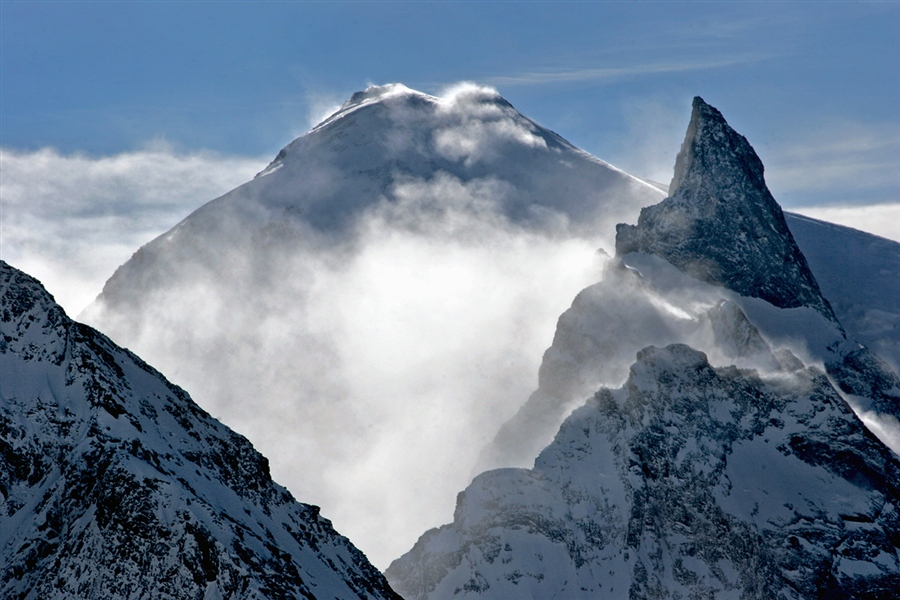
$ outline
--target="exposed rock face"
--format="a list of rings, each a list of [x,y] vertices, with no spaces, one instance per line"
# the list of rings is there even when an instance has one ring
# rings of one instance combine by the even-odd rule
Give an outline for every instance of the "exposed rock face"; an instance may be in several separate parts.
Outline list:
[[[459,497],[453,523],[425,533],[411,551],[393,563],[386,573],[395,588],[408,599],[477,598],[894,598],[900,591],[900,459],[869,433],[821,372],[811,368],[769,378],[734,368],[711,368],[704,355],[681,344],[663,348],[649,347],[640,352],[626,383],[617,390],[603,389],[566,420],[553,443],[542,452],[532,469],[502,469],[481,474]]]
[[[894,373],[886,362],[866,348],[863,347],[843,355],[839,359],[825,365],[827,372],[837,383],[843,392],[857,396],[863,403],[864,408],[882,414],[888,414],[900,419],[900,378]]]
[[[761,298],[780,308],[813,307],[832,321],[837,322],[831,307],[822,295],[805,259],[794,240],[779,206],[765,185],[763,164],[745,138],[731,128],[718,110],[696,97],[687,134],[677,158],[669,197],[659,204],[642,209],[637,226],[620,224],[617,228],[616,250],[619,255],[637,251],[658,255],[695,278],[731,289],[746,296]]]
[[[97,331],[70,320],[37,281],[0,261],[0,497],[0,597],[11,599],[202,598],[397,598],[383,577],[348,540],[337,533],[316,507],[300,503],[269,478],[268,461],[245,440],[206,414],[182,391],[132,353],[118,347]]]

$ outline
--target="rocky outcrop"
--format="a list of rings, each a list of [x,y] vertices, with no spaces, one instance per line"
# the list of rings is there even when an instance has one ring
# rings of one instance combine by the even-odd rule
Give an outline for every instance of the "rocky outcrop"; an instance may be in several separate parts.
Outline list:
[[[482,474],[459,496],[453,523],[426,533],[410,552],[393,563],[386,573],[395,588],[408,599],[537,597],[542,598],[894,598],[900,591],[900,487],[900,459],[870,434],[820,371],[810,368],[768,378],[732,367],[712,368],[703,354],[683,345],[642,349],[622,388],[603,389],[567,419],[554,440],[538,457],[533,469],[501,469]]]
[[[745,138],[731,128],[718,110],[696,97],[687,134],[677,158],[669,197],[660,203],[643,209],[636,226],[621,224],[617,227],[616,251],[618,255],[639,251],[660,256],[686,273],[700,280],[725,287],[746,296],[761,298],[780,308],[812,307],[837,324],[831,307],[823,296],[806,260],[794,240],[779,206],[765,185],[763,164]]]

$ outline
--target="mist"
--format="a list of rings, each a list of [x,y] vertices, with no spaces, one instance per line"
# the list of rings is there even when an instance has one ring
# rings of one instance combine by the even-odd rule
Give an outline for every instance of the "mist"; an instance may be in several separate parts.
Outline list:
[[[103,294],[125,296],[130,310],[118,311],[100,301],[78,315],[185,387],[199,405],[250,440],[270,460],[273,478],[304,502],[313,503],[381,569],[410,548],[423,531],[451,521],[456,494],[468,485],[482,451],[538,386],[538,370],[560,318],[580,291],[604,277],[598,247],[612,252],[616,223],[635,222],[641,204],[656,203],[663,194],[627,176],[610,188],[607,166],[575,150],[500,102],[493,90],[466,85],[447,90],[430,113],[417,112],[425,101],[397,94],[389,110],[373,115],[391,125],[385,138],[368,129],[359,136],[311,134],[294,144],[309,151],[292,165],[290,153],[255,179],[182,219],[206,200],[262,171],[266,161],[160,151],[109,158],[62,157],[50,150],[29,154],[4,153],[4,258],[40,278],[74,315],[139,245],[146,244],[109,282]],[[688,337],[697,347],[715,349],[711,330],[699,321],[720,296],[671,296],[629,288],[632,282],[598,296],[613,320],[603,323],[616,358],[607,377],[588,381],[569,401],[573,407],[602,385],[619,385],[635,352],[608,326],[623,313],[647,316],[622,323],[631,343],[667,343]],[[671,137],[658,119],[652,121],[631,159],[662,173],[661,154],[653,150],[656,136]],[[27,171],[25,164],[45,156],[45,171]],[[46,191],[34,181],[57,181]]]
[[[96,298],[105,280],[139,247],[165,231],[203,203],[247,180],[264,167],[267,160],[260,158],[227,156],[207,151],[179,152],[163,141],[156,141],[141,149],[111,156],[95,157],[82,154],[62,154],[51,148],[30,152],[0,149],[2,219],[0,225],[3,259],[41,280],[70,314],[76,315]]]
[[[242,243],[217,258],[231,276],[226,280],[211,279],[202,270],[182,270],[174,286],[152,292],[137,332],[130,323],[117,324],[108,316],[83,315],[113,334],[128,330],[129,346],[189,392],[201,406],[251,440],[270,460],[273,477],[302,501],[322,505],[324,514],[382,569],[411,546],[423,531],[451,520],[456,493],[467,485],[478,453],[536,386],[542,351],[551,343],[556,321],[578,291],[599,277],[593,243],[530,231],[510,223],[490,200],[494,185],[482,182],[467,185],[445,176],[433,182],[404,182],[395,191],[400,201],[372,208],[357,224],[351,242],[323,249],[319,237],[299,226],[284,247],[259,253]],[[435,194],[442,200],[440,213],[433,212]],[[253,288],[232,284],[253,281]]]

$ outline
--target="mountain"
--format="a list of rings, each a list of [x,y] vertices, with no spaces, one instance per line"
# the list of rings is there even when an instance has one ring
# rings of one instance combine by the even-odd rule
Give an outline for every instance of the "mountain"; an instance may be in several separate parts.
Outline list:
[[[763,165],[745,138],[734,131],[717,110],[696,97],[685,140],[677,159],[670,198],[642,210],[637,226],[617,225],[617,256],[610,260],[603,280],[581,292],[559,321],[553,343],[544,356],[538,388],[514,417],[504,424],[479,461],[481,470],[501,466],[525,466],[549,442],[565,416],[600,385],[620,385],[635,353],[645,346],[684,342],[706,353],[715,364],[767,369],[766,365],[753,361],[753,353],[728,350],[716,334],[716,319],[710,308],[726,300],[776,347],[791,351],[808,363],[822,364],[861,412],[873,412],[900,432],[900,380],[888,363],[847,336],[786,223],[782,210],[764,184]],[[857,280],[857,293],[848,294],[847,271],[833,268],[823,256],[822,247],[835,243],[833,235],[822,234],[827,244],[808,233],[826,227],[843,240],[857,240],[866,234],[832,230],[820,222],[802,223],[794,216],[795,227],[804,232],[831,289],[840,290],[841,308],[849,313],[856,332],[862,324],[859,316],[878,312],[878,308],[863,309],[866,299],[875,299],[875,307],[892,303],[878,285],[891,277],[888,268],[870,280]],[[890,349],[896,334],[888,329],[868,338],[884,341],[879,346]],[[863,269],[866,275],[886,264],[899,268],[890,255]],[[900,452],[900,437],[892,442]]]
[[[636,251],[659,256],[696,279],[727,288],[746,296],[762,298],[777,307],[788,308],[810,306],[832,321],[838,322],[830,305],[822,295],[804,256],[795,242],[780,208],[765,184],[763,164],[745,138],[732,129],[719,111],[696,96],[687,134],[676,160],[670,196],[658,204],[642,209],[637,226],[617,225],[616,252],[621,255]]]
[[[795,214],[785,213],[786,220],[795,240],[804,254],[824,296],[828,299],[849,337],[862,343],[888,362],[895,372],[900,372],[900,304],[897,300],[900,296],[900,243],[863,232]]]
[[[211,240],[236,246],[253,241],[270,245],[294,236],[313,236],[320,244],[348,237],[364,212],[382,207],[395,219],[407,218],[397,212],[419,208],[438,214],[451,208],[448,198],[413,199],[430,203],[426,206],[403,205],[412,184],[489,186],[491,208],[512,222],[534,230],[565,228],[584,236],[595,236],[594,227],[600,220],[632,218],[642,206],[657,201],[663,195],[650,184],[625,173],[588,154],[522,115],[493,90],[465,86],[447,98],[437,98],[394,83],[355,93],[336,113],[282,149],[271,163],[252,180],[203,206],[169,231],[143,247],[109,279],[94,309],[120,311],[143,305],[145,290],[175,285],[171,277],[187,267],[199,268],[210,260],[216,266],[221,248],[209,248]],[[296,251],[299,240],[287,240]]]
[[[540,453],[532,469],[498,469],[481,474],[459,497],[453,523],[425,533],[409,553],[392,564],[385,574],[405,598],[649,598],[680,597],[725,598],[894,598],[900,589],[900,487],[900,459],[870,434],[819,369],[807,368],[768,377],[733,367],[713,368],[702,353],[676,343],[661,349],[651,346],[640,351],[622,388],[601,390],[567,418],[553,442]]]
[[[10,599],[89,598],[398,598],[383,577],[347,539],[337,533],[316,507],[300,503],[269,477],[268,461],[246,441],[199,408],[184,391],[168,382],[160,373],[95,330],[69,319],[38,281],[0,261],[0,457],[0,540],[1,597]]]
[[[717,110],[697,98],[668,199],[642,210],[637,226],[617,226],[617,256],[608,258],[601,281],[583,290],[560,318],[553,344],[544,355],[539,386],[481,456],[482,472],[458,497],[453,523],[429,531],[385,572],[404,597],[434,600],[453,597],[628,598],[698,597],[733,598],[894,598],[900,591],[900,541],[898,537],[900,380],[887,362],[847,335],[765,185],[761,162],[745,139],[730,128]],[[512,468],[536,457],[531,468]]]
[[[98,300],[80,317],[161,369],[169,378],[190,390],[201,406],[248,437],[273,460],[273,473],[295,493],[320,504],[368,555],[384,566],[428,528],[452,514],[452,494],[468,482],[476,454],[533,387],[541,352],[552,335],[554,321],[575,293],[595,277],[591,258],[598,244],[612,248],[613,225],[665,197],[658,189],[587,154],[521,114],[494,91],[465,85],[438,98],[394,84],[355,93],[335,114],[289,145],[255,179],[208,203],[140,250],[110,278]]]
[[[746,245],[733,247],[719,235],[721,270],[703,281],[654,276],[646,252],[612,258],[592,257],[599,246],[613,252],[616,223],[639,221],[640,211],[664,200],[665,192],[587,154],[517,111],[494,90],[467,85],[435,97],[392,84],[355,93],[336,113],[290,144],[254,179],[204,206],[140,250],[111,277],[99,298],[80,318],[143,356],[192,393],[201,406],[248,437],[272,459],[272,473],[298,495],[321,505],[378,566],[386,566],[425,529],[450,519],[454,494],[469,483],[480,449],[499,437],[476,471],[495,466],[526,466],[549,443],[566,414],[603,385],[620,386],[636,352],[646,346],[688,341],[717,365],[732,364],[714,342],[712,307],[727,298],[751,320],[776,351],[789,347],[809,364],[834,360],[828,344],[860,340],[896,370],[900,357],[900,312],[891,293],[900,277],[900,244],[781,212],[762,182],[762,165],[739,135],[727,133],[738,159],[699,144],[710,130],[725,135],[727,125],[706,106],[687,146],[697,157],[679,161],[681,205],[706,194],[708,212],[721,223],[743,218]],[[744,272],[726,260],[748,254],[763,260],[768,244],[783,243],[776,258],[784,265],[765,282],[745,281],[762,295],[745,298],[726,289],[738,281],[712,282],[723,273]],[[756,299],[766,308],[778,296],[799,299],[787,331],[805,340],[801,320],[817,330],[814,357],[750,313]],[[746,177],[728,192],[753,194],[760,206],[745,214],[731,204],[717,205],[708,194],[746,166]],[[730,161],[709,185],[696,178],[699,168],[721,158]],[[589,286],[560,320],[554,339],[554,324],[578,292]],[[702,249],[679,246],[684,262]],[[753,356],[737,356],[740,366],[756,367]],[[536,399],[514,414],[537,387]],[[880,387],[883,401],[889,403],[891,388]],[[663,289],[665,281],[678,282],[679,290]],[[770,230],[766,245],[752,244]],[[836,261],[834,246],[847,249]]]

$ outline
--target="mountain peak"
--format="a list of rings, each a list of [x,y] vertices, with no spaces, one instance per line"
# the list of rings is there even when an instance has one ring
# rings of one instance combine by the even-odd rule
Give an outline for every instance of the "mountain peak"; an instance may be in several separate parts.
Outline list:
[[[353,93],[350,98],[342,106],[340,110],[342,111],[365,104],[381,101],[393,97],[412,96],[435,100],[435,98],[424,93],[412,89],[400,83],[391,83],[383,85],[373,85],[369,86],[364,90]]]
[[[737,161],[743,173],[756,187],[765,188],[763,164],[745,137],[733,130],[719,110],[705,102],[699,95],[693,98],[691,118],[682,146],[676,158],[674,173],[669,189],[672,196],[685,182],[685,178],[691,175],[702,175],[706,178],[717,170],[709,168],[709,158],[730,158],[729,162]],[[698,156],[701,160],[700,164],[695,165],[695,160]]]
[[[812,307],[832,322],[838,323],[831,307],[822,295],[806,260],[794,240],[780,207],[765,184],[763,164],[745,137],[731,128],[720,112],[699,97],[694,97],[691,118],[683,144],[677,157],[669,196],[659,204],[642,209],[637,226],[620,224],[617,228],[616,248],[619,255],[639,251],[662,257],[684,272],[700,280],[731,289],[743,295],[761,298],[780,308]]]

